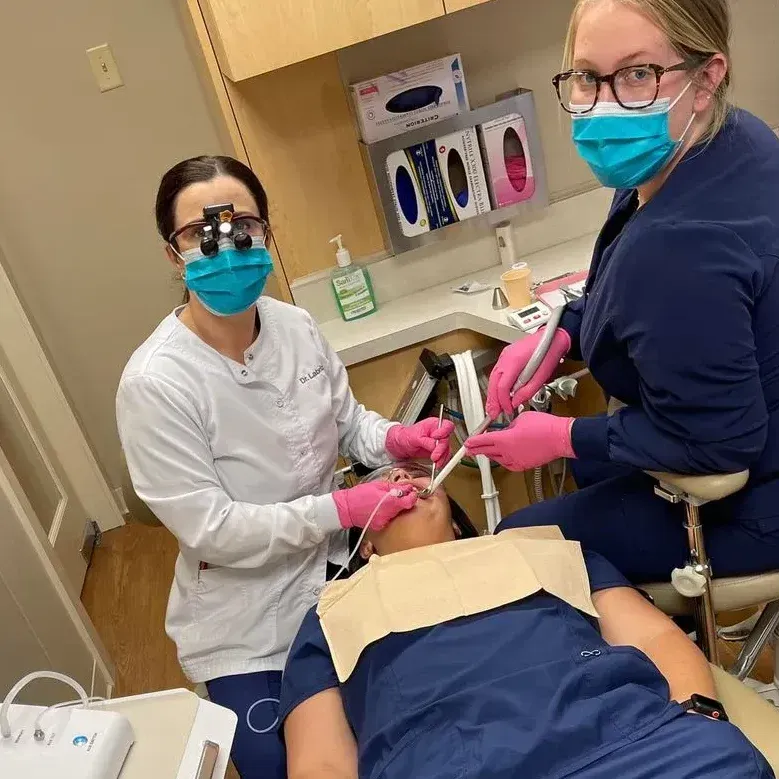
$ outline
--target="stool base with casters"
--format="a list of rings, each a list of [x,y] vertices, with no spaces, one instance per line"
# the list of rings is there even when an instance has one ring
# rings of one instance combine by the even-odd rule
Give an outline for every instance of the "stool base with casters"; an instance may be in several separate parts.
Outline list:
[[[684,568],[674,570],[671,582],[653,583],[643,587],[653,598],[657,607],[672,616],[695,614],[697,637],[702,650],[713,664],[720,665],[717,643],[716,614],[766,604],[756,623],[750,632],[738,657],[729,672],[740,680],[744,680],[753,669],[759,655],[779,626],[779,570],[749,576],[717,578],[712,575],[712,567],[705,550],[704,534],[699,511],[701,505],[728,497],[743,488],[747,483],[749,475],[747,471],[741,473],[710,476],[681,476],[663,473],[649,473],[658,483],[654,490],[659,496],[673,503],[685,503],[685,522],[690,552],[688,563]]]

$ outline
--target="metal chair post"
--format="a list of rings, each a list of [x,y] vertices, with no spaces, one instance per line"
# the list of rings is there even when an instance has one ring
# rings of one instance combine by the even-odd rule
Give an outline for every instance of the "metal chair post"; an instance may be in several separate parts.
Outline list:
[[[706,553],[699,507],[688,499],[685,503],[686,522],[685,527],[687,532],[690,555],[689,564],[695,572],[706,578],[703,593],[696,599],[695,608],[696,635],[700,647],[709,662],[715,665],[720,666],[718,648],[716,619],[713,604],[711,583],[712,579],[711,565]]]
[[[706,553],[699,506],[706,501],[698,499],[661,478],[654,489],[658,496],[673,504],[685,503],[685,527],[688,537],[689,557],[686,567],[672,571],[672,580],[674,588],[682,595],[694,600],[694,615],[697,643],[711,664],[720,666],[717,639],[717,628],[712,596],[712,574],[710,562]]]
[[[760,653],[779,628],[779,570],[715,579],[712,575],[711,564],[706,552],[699,507],[709,502],[722,500],[744,488],[749,481],[749,471],[736,473],[695,476],[656,472],[647,472],[656,482],[655,493],[672,504],[685,503],[685,528],[688,537],[689,557],[686,566],[671,571],[671,581],[646,584],[642,587],[668,615],[688,614],[691,606],[695,615],[698,643],[712,663],[718,665],[718,632],[715,620],[715,609],[723,612],[761,605],[765,606],[750,630],[741,650],[730,671],[738,680],[745,680],[752,670]],[[776,663],[773,684],[759,685],[755,689],[765,699],[779,706],[779,662]]]

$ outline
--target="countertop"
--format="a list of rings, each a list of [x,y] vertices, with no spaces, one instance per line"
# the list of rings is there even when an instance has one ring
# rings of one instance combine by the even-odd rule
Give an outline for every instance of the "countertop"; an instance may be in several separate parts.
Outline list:
[[[348,367],[457,330],[469,330],[508,343],[517,340],[523,333],[507,323],[504,311],[492,310],[492,288],[500,285],[501,266],[495,266],[380,305],[376,314],[351,322],[335,319],[320,324],[323,334]],[[593,233],[520,258],[530,266],[534,283],[541,282],[563,274],[588,269],[597,234]],[[450,290],[466,281],[477,281],[490,285],[490,290],[470,295],[456,294]]]

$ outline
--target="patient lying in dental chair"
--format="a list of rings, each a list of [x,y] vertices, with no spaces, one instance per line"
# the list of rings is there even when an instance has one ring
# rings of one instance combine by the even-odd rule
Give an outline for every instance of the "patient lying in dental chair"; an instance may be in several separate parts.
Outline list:
[[[670,620],[655,608],[606,561],[553,534],[542,537],[513,529],[494,537],[471,538],[474,529],[441,490],[378,532],[367,531],[358,553],[365,564],[347,580],[332,583],[304,621],[291,650],[283,678],[280,716],[287,744],[289,779],[308,779],[500,777],[606,779],[766,779],[775,776],[764,758],[732,723],[685,711],[683,704],[694,694],[717,698],[706,658]],[[379,477],[426,487],[430,477],[404,468],[384,471]]]

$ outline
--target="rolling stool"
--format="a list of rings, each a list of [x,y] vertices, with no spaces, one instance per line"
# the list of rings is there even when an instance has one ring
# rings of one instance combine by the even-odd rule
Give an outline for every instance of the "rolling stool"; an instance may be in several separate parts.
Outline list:
[[[711,565],[706,552],[699,509],[703,504],[725,498],[737,492],[746,485],[749,475],[748,470],[740,473],[708,476],[681,476],[664,473],[648,473],[659,482],[655,487],[655,493],[670,503],[685,503],[685,527],[687,531],[690,554],[687,566],[672,571],[671,581],[641,586],[653,598],[659,609],[672,616],[694,614],[698,640],[702,650],[712,664],[720,666],[717,639],[716,614],[766,604],[755,626],[751,631],[730,671],[737,679],[744,680],[752,670],[760,653],[779,624],[779,570],[754,575],[716,579],[712,577]],[[779,676],[779,663],[775,667],[775,685]]]

